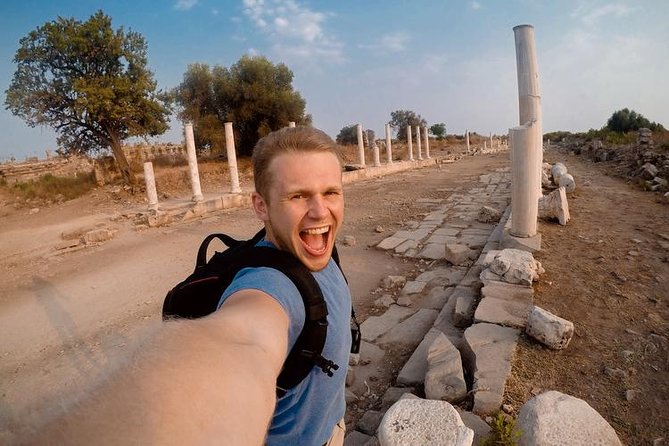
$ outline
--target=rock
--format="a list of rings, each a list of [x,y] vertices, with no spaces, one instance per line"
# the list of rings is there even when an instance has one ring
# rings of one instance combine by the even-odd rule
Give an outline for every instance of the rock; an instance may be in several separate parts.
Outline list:
[[[490,263],[489,265],[483,264],[483,266],[488,266],[492,273],[502,276],[507,283],[518,283],[526,285],[531,285],[533,281],[537,280],[540,274],[544,273],[545,271],[539,262],[534,259],[531,253],[517,249],[513,249],[507,248],[499,252]]]
[[[384,411],[393,405],[401,399],[406,398],[419,398],[412,394],[415,389],[411,387],[389,387],[386,391],[382,397],[381,402],[381,410]]]
[[[373,436],[376,432],[380,424],[383,417],[383,413],[374,410],[370,410],[365,413],[357,424],[356,429],[368,435]]]
[[[388,276],[384,278],[382,283],[383,287],[388,288],[398,288],[403,287],[407,280],[406,277],[402,276]]]
[[[419,344],[427,332],[429,331],[438,315],[437,310],[424,309],[420,309],[409,318],[392,327],[383,335],[378,338],[377,342],[379,345],[390,344],[398,344],[396,345],[415,347]]]
[[[428,332],[401,369],[396,379],[397,384],[405,386],[423,385],[428,368],[428,364],[427,360],[428,350],[437,336],[441,334],[439,330],[433,327]]]
[[[558,350],[563,349],[567,347],[574,333],[574,327],[573,323],[557,316],[539,307],[534,306],[530,313],[526,329],[527,334],[550,348]]]
[[[349,356],[349,365],[351,366],[355,366],[359,364],[360,364],[360,353],[350,353]]]
[[[555,391],[549,391],[533,398],[523,405],[516,420],[516,426],[522,433],[519,444],[521,446],[557,444],[555,439],[559,439],[560,444],[568,444],[572,446],[608,445],[615,446],[622,445],[614,430],[605,419],[583,400]]]
[[[416,311],[411,309],[401,307],[393,305],[381,316],[369,316],[361,325],[361,329],[362,339],[369,342],[373,342],[377,338],[405,319],[412,315]]]
[[[450,401],[448,402],[455,403],[460,401],[466,396],[467,392],[466,384],[464,377],[460,353],[444,334],[440,332],[429,347],[427,357],[428,369],[425,378],[425,396],[429,399]]]
[[[413,302],[412,301],[411,297],[407,295],[401,295],[397,300],[397,305],[404,307],[411,307]]]
[[[117,231],[105,228],[100,228],[85,233],[82,238],[83,242],[86,244],[100,243],[111,239],[115,236]]]
[[[470,263],[472,259],[475,259],[478,253],[467,246],[463,244],[446,244],[446,248],[445,259],[454,265],[466,265]]]
[[[477,298],[477,293],[473,288],[457,286],[451,298],[455,300],[455,305],[452,317],[453,324],[458,327],[462,327],[463,328],[471,325],[472,320],[474,313],[474,309]]]
[[[430,444],[461,446],[469,446],[473,443],[474,432],[465,426],[456,410],[448,402],[422,399],[402,399],[393,405],[386,413],[378,430],[378,437],[381,446],[425,445]]]
[[[470,412],[464,411],[457,407],[456,408],[464,424],[468,427],[474,431],[474,436],[473,445],[481,445],[483,440],[488,437],[491,431],[491,426],[478,416]]]
[[[375,232],[378,233],[382,233],[386,230],[381,226],[380,225],[375,227]]]
[[[501,220],[502,213],[498,210],[489,206],[483,206],[480,210],[478,215],[476,219],[478,222],[485,223],[499,222],[500,218]]]
[[[350,404],[351,404],[359,400],[359,399],[350,389],[346,389],[345,392],[345,401],[347,405]]]
[[[637,172],[637,176],[639,176],[647,180],[651,180],[656,177],[659,171],[657,167],[650,163],[646,163],[641,166]]]
[[[345,382],[346,386],[347,387],[348,387],[352,386],[355,381],[355,373],[353,368],[349,366],[347,370],[347,374]],[[349,359],[349,364],[350,362],[350,357]]]
[[[36,214],[40,212],[40,209],[38,208],[31,208],[29,212],[30,215],[32,215]]]
[[[344,446],[366,446],[367,444],[373,437],[370,436],[356,430],[351,432],[347,432],[346,436],[344,440]]]
[[[401,293],[405,295],[416,294],[421,293],[425,287],[427,283],[426,282],[414,281],[408,281],[404,286],[401,292]]]
[[[393,303],[394,305],[395,301],[392,296],[388,294],[384,294],[379,298],[374,301],[374,305],[378,307],[384,307],[389,308]]]
[[[631,402],[634,398],[636,396],[636,392],[633,390],[631,390],[627,389],[625,393],[625,397],[626,401]]]
[[[627,377],[627,373],[623,370],[622,369],[609,367],[608,366],[604,368],[604,374],[612,378],[618,379],[621,380],[625,379]]]
[[[344,237],[343,243],[345,247],[346,246],[352,247],[356,246],[356,238],[353,236],[349,235]]]

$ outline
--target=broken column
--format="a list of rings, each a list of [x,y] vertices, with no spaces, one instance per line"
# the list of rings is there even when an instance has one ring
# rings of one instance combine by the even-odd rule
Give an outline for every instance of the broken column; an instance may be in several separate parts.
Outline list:
[[[465,133],[466,147],[466,153],[469,154],[470,150],[470,143],[469,132],[467,129]]]
[[[203,196],[201,191],[198,168],[194,140],[193,127],[192,123],[186,123],[184,127],[185,138],[186,142],[187,156],[189,168],[189,172],[193,195],[192,200],[198,202],[203,200]]]
[[[542,146],[542,125],[541,102],[539,87],[538,67],[534,34],[534,27],[530,25],[520,25],[513,28],[515,40],[519,99],[519,124],[522,126],[534,121],[533,129],[538,135],[531,138],[533,146],[529,149],[533,152],[531,155],[533,163],[531,167],[540,173],[542,168],[543,159]],[[541,177],[539,173],[534,183],[527,183],[523,187],[531,187],[534,192],[536,201],[541,195]]]
[[[374,167],[380,166],[380,162],[379,149],[376,143],[375,138],[375,134],[373,130],[367,130],[367,134],[368,146],[372,149],[373,157],[373,163]]]
[[[416,126],[417,149],[418,155],[418,160],[423,160],[422,156],[421,137],[420,126]]]
[[[392,158],[392,149],[391,145],[392,143],[392,139],[391,128],[389,123],[386,123],[385,126],[386,149],[386,153],[387,161],[388,165],[393,163]]]
[[[148,210],[158,210],[158,199],[156,187],[155,178],[152,162],[148,161],[143,164],[146,188],[148,203]]]
[[[361,124],[357,124],[356,128],[357,130],[357,137],[359,153],[359,163],[363,168],[365,165],[365,153],[364,149],[363,132]]]
[[[424,132],[425,146],[426,158],[429,159],[430,159],[429,145],[429,139],[428,128],[426,127],[424,127]]]
[[[414,159],[413,155],[412,138],[412,129],[411,125],[407,125],[407,131],[406,129],[407,135],[408,149],[409,161],[413,161]]]
[[[536,157],[540,158],[539,153],[536,149],[537,139],[541,137],[536,130],[534,121],[522,126],[509,129],[509,138],[511,145],[511,162],[512,166],[511,199],[512,216],[511,235],[518,237],[533,237],[537,232],[538,200],[536,189],[532,185],[540,184],[541,176],[541,168],[536,168],[537,164]]]
[[[289,128],[293,128],[296,127],[296,123],[294,121],[290,121],[288,125]]]
[[[229,169],[231,188],[231,193],[241,193],[236,157],[236,153],[233,129],[233,125],[232,122],[226,122],[224,126],[225,128],[226,146],[227,160]]]
[[[561,225],[566,225],[570,218],[569,209],[566,195],[566,191],[564,187],[560,187],[547,195],[542,196],[538,201],[538,217],[544,219],[557,219]]]

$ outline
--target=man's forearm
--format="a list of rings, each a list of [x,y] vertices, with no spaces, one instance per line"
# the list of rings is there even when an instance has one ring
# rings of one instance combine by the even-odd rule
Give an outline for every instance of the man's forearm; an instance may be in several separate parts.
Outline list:
[[[225,315],[216,314],[196,321],[177,321],[164,324],[138,351],[130,362],[91,395],[62,417],[53,421],[30,442],[61,444],[153,444],[188,443],[262,444],[275,404],[275,379],[279,371],[267,361],[266,352],[259,346],[238,333],[234,324],[226,324]]]

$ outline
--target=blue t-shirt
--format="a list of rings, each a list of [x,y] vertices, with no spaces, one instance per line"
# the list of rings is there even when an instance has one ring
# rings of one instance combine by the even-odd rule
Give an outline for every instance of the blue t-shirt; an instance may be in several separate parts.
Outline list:
[[[351,342],[350,325],[351,297],[349,289],[339,268],[331,258],[326,268],[317,272],[312,272],[324,295],[328,310],[328,325],[326,342],[323,349],[322,356],[335,362],[339,367],[330,378],[320,368],[314,367],[306,378],[282,397],[278,399],[267,439],[267,445],[322,445],[328,440],[336,423],[343,418],[346,409],[344,391]],[[219,306],[232,294],[243,289],[255,289],[263,291],[276,299],[286,312],[290,320],[287,355],[292,348],[303,327],[305,316],[304,304],[298,290],[290,279],[282,273],[272,268],[247,268],[240,271],[223,294]],[[271,243],[264,240],[257,245],[274,247]]]

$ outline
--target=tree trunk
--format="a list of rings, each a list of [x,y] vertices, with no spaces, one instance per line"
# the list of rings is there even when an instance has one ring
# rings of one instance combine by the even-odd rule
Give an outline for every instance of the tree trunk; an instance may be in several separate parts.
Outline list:
[[[115,132],[111,131],[109,133],[112,152],[123,178],[124,182],[134,188],[136,184],[136,179],[134,174],[122,149],[121,140]]]

